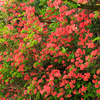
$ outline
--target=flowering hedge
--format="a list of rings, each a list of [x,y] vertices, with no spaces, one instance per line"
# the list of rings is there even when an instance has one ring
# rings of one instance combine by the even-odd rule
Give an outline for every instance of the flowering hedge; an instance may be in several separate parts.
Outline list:
[[[80,8],[78,8],[79,5],[87,3],[88,4],[87,0],[82,1],[78,0],[78,5],[74,2],[70,2],[62,0],[15,0],[1,0],[1,5],[0,9],[4,14],[7,19],[7,21],[0,34],[0,92],[1,100],[9,100],[9,97],[13,98],[16,100],[29,100],[31,96],[32,100],[39,100],[37,99],[46,100],[77,100],[75,99],[82,100],[87,100],[85,99],[91,100],[92,98],[99,99],[100,95],[100,79],[99,75],[100,71],[99,67],[100,65],[99,60],[100,62],[100,44],[96,42],[96,43],[92,42],[98,40],[99,42],[99,36],[97,39],[94,34],[89,31],[91,31],[92,19],[96,18],[100,18],[99,11],[95,12]]]

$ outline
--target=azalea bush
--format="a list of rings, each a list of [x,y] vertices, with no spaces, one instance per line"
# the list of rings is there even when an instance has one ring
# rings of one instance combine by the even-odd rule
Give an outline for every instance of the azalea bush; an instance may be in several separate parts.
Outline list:
[[[80,1],[80,0],[69,1],[65,0],[9,0],[11,1],[5,0],[1,1],[0,11],[4,13],[0,13],[2,16],[6,18],[6,23],[3,23],[2,31],[0,29],[0,92],[1,100],[9,100],[9,98],[13,98],[16,100],[29,100],[30,98],[34,100],[78,100],[83,100],[100,99],[100,86],[99,88],[100,81],[100,74],[99,76],[100,71],[99,66],[100,68],[100,48],[99,35],[97,29],[94,33],[93,28],[95,27],[92,21],[100,18],[98,9],[85,9],[85,4],[91,8],[92,4],[90,6],[87,0]],[[99,7],[98,2],[91,1],[94,4]],[[99,22],[99,20],[96,21]]]

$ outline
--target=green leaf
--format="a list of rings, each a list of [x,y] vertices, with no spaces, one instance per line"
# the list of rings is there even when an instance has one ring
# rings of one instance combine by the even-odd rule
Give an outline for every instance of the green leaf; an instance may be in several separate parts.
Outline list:
[[[13,73],[12,76],[13,77],[14,75],[15,77],[18,72],[17,71]]]
[[[36,100],[40,98],[40,93],[38,91],[36,95]]]
[[[23,33],[28,32],[26,30],[22,30],[21,33]]]
[[[22,74],[21,73],[17,73],[16,77],[19,78],[17,77],[22,77]]]
[[[36,43],[35,39],[34,41],[31,41],[29,47],[32,47],[35,43],[36,45]]]
[[[84,99],[88,98],[88,95],[85,94],[84,96],[85,98]]]
[[[33,31],[32,33],[28,35],[29,38],[33,37],[34,33]]]
[[[37,44],[38,42],[39,41],[36,40],[32,41],[34,44]]]
[[[10,83],[14,82],[12,81],[14,80],[10,80]]]
[[[37,31],[42,32],[43,28],[39,28],[39,30]]]
[[[61,63],[62,59],[58,59],[58,63]]]
[[[95,74],[95,69],[93,69],[92,71],[91,69],[91,74]]]
[[[33,84],[31,84],[26,88],[28,89],[27,94],[29,94],[30,89],[33,89],[34,91],[34,87]]]
[[[95,42],[96,40],[100,40],[100,37],[96,37],[92,42]]]
[[[28,84],[29,83],[25,83],[24,87],[26,87]]]
[[[93,97],[94,97],[94,94],[92,93],[88,93],[88,96]]]
[[[14,73],[12,72],[14,71],[10,71],[10,74]]]
[[[62,3],[66,4],[64,3],[68,3],[68,1],[66,0]]]
[[[69,70],[70,71],[74,68],[74,64]]]
[[[57,83],[58,82],[56,78],[55,80],[53,81]]]
[[[81,78],[79,78],[76,80],[81,80]]]
[[[15,18],[15,19],[12,20],[15,21],[19,18]]]
[[[40,63],[38,61],[34,63],[34,66],[38,66]]]
[[[45,15],[46,10],[44,9],[42,9],[41,12],[42,15]]]
[[[54,51],[55,50],[52,46],[49,50],[53,50]]]
[[[73,4],[73,7],[76,8],[77,8],[78,5],[77,4]]]
[[[82,6],[79,4],[77,4],[77,6]]]
[[[26,43],[27,40],[27,37],[23,39]]]
[[[0,43],[6,42],[5,41],[5,39],[0,39]]]
[[[62,53],[66,53],[66,50],[63,46],[62,49]]]
[[[10,79],[6,79],[5,82],[8,82],[9,80]]]
[[[94,11],[95,14],[99,13],[97,12],[99,11]]]
[[[71,94],[72,90],[69,90],[69,94]]]
[[[77,84],[78,89],[81,85],[80,83],[77,83]]]
[[[69,56],[69,60],[70,59],[74,58],[74,54],[70,54]]]
[[[95,15],[94,17],[97,18],[99,15],[98,11],[94,11]]]
[[[66,88],[71,86],[68,84],[67,83]]]
[[[90,81],[88,84],[91,85],[92,85]]]

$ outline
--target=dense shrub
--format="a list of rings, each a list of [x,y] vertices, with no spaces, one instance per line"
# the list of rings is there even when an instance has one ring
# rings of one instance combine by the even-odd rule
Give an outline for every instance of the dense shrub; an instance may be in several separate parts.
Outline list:
[[[95,98],[96,99],[100,97],[100,86],[99,88],[100,80],[99,73],[100,73],[99,69],[100,63],[100,44],[96,42],[95,43],[91,40],[99,40],[91,31],[94,27],[92,21],[95,18],[99,18],[99,12],[94,12],[78,8],[78,5],[73,2],[64,1],[58,0],[38,0],[13,0],[9,1],[5,0],[5,2],[1,1],[2,2],[1,11],[4,12],[4,15],[7,20],[2,29],[0,36],[0,92],[1,100],[9,100],[9,97],[14,98],[17,100],[29,100],[30,96],[34,100],[39,100],[37,99],[46,100],[59,100],[57,99],[64,100],[83,100]],[[85,2],[86,0],[82,2],[77,2],[81,4]]]

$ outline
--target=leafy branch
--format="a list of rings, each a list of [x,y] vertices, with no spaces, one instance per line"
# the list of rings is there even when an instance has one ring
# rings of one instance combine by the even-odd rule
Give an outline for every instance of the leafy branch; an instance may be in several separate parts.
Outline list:
[[[44,20],[43,19],[42,17],[39,17],[38,13],[35,12],[35,15],[38,16],[38,17],[40,21],[41,22],[45,22],[49,24],[54,23],[56,22]]]
[[[67,0],[70,2],[77,5],[77,9],[78,8],[86,9],[94,11],[100,10],[100,4],[92,5],[85,4],[81,4],[71,0]]]

